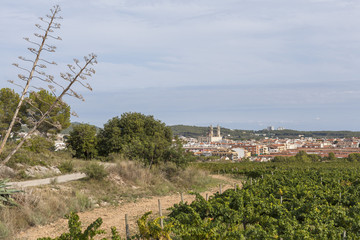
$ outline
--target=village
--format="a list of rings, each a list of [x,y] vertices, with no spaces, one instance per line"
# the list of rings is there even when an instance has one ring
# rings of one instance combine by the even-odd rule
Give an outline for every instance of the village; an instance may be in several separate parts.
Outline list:
[[[295,139],[282,139],[266,137],[261,140],[256,140],[236,141],[228,139],[221,135],[221,131],[220,126],[217,126],[217,131],[214,135],[214,130],[212,126],[210,126],[207,136],[197,138],[190,138],[181,136],[180,138],[184,143],[184,148],[188,151],[193,153],[197,156],[203,156],[207,157],[216,156],[223,160],[240,161],[247,160],[261,162],[271,161],[276,156],[295,156],[299,151],[303,151],[309,154],[315,154],[325,158],[330,153],[334,153],[336,158],[344,158],[353,153],[360,153],[360,138],[333,138],[329,139],[325,138],[321,138],[305,137],[301,135]]]

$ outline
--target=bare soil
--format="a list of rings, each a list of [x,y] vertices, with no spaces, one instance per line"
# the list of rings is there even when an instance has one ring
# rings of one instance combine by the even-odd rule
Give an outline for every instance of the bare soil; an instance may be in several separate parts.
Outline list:
[[[124,237],[125,235],[125,214],[127,214],[130,228],[130,233],[132,234],[136,233],[137,225],[136,227],[136,222],[145,212],[152,211],[155,216],[159,214],[158,200],[160,199],[162,207],[163,215],[166,215],[168,211],[167,209],[171,207],[175,204],[181,202],[181,197],[180,193],[170,195],[140,199],[135,202],[125,203],[115,207],[114,206],[102,207],[94,209],[90,211],[78,213],[83,227],[86,227],[99,217],[103,219],[102,229],[105,229],[109,234],[111,226],[115,226],[120,234]],[[41,237],[51,237],[53,238],[59,236],[63,233],[68,231],[67,219],[60,219],[55,222],[44,226],[37,226],[20,233],[16,237],[16,239],[27,240],[34,240]],[[214,175],[211,177],[222,180],[226,183],[222,185],[222,191],[231,188],[236,184],[241,187],[241,181],[233,179],[220,175]],[[185,202],[191,202],[195,199],[195,195],[185,194],[184,192],[183,197]],[[219,191],[219,186],[201,194],[205,198],[207,193],[209,196]],[[99,239],[105,237],[109,237],[110,234],[99,236]]]

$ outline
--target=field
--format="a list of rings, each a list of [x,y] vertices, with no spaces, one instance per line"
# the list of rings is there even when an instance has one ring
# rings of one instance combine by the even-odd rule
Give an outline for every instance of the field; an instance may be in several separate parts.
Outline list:
[[[146,213],[139,219],[138,233],[132,236],[133,239],[360,239],[360,221],[360,164],[344,162],[320,163],[307,163],[295,162],[290,164],[286,163],[194,163],[193,167],[209,170],[214,173],[219,173],[236,178],[242,181],[242,186],[226,190],[222,193],[217,192],[208,199],[197,193],[193,194],[197,197],[191,202],[180,202],[168,209],[167,215],[164,219],[164,227],[160,226],[160,218],[154,218]]]
[[[360,220],[360,175],[359,171],[360,167],[358,163],[297,163],[287,164],[265,163],[205,163],[197,164],[197,167],[204,168],[217,173],[232,174],[236,177],[240,177],[244,179],[243,189],[228,190],[222,194],[216,194],[207,201],[198,196],[196,201],[190,204],[180,204],[173,207],[168,219],[173,225],[173,233],[181,239],[360,239]]]

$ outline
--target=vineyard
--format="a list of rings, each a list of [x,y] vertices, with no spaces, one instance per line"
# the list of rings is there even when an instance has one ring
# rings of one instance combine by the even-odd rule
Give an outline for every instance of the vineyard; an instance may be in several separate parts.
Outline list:
[[[174,206],[169,216],[170,221],[174,224],[174,233],[182,239],[316,239],[360,239],[360,165],[355,163],[315,163],[307,164],[301,163],[290,165],[269,163],[265,164],[246,163],[242,164],[219,164],[203,164],[202,166],[216,172],[231,173],[235,175],[240,175],[246,178],[242,189],[228,190],[222,194],[216,194],[207,201],[198,195],[196,201],[190,204],[179,204]]]
[[[148,212],[139,221],[139,234],[130,238],[135,239],[284,239],[360,239],[360,163],[295,163],[290,165],[275,163],[210,163],[198,164],[198,168],[205,168],[215,172],[227,173],[243,179],[243,187],[230,189],[222,193],[216,193],[207,200],[197,193],[195,202],[174,204],[169,213],[163,220],[163,226],[160,225],[160,218],[153,220],[147,220]]]

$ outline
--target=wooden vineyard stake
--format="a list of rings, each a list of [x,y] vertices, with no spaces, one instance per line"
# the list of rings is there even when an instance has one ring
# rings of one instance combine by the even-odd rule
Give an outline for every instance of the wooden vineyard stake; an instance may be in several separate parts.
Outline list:
[[[162,200],[158,199],[159,210],[159,214],[161,218],[162,217],[162,212],[161,201]],[[162,229],[164,227],[163,224],[163,218],[160,219],[160,224]]]
[[[129,215],[125,214],[125,220],[126,234],[126,238],[129,239],[130,239],[130,233],[128,221],[128,216]]]

